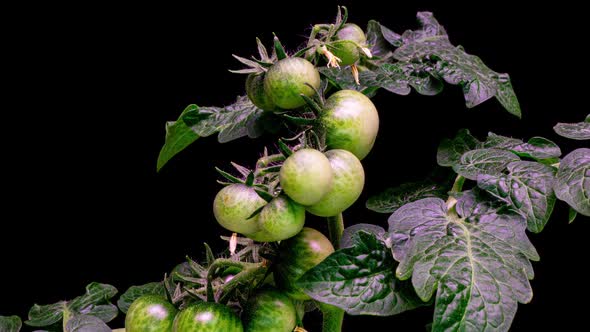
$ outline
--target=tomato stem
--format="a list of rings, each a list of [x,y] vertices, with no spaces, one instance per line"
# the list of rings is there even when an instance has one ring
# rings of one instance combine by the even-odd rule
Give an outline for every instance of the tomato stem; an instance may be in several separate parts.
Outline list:
[[[461,191],[465,181],[465,177],[461,176],[462,175],[457,175],[457,176],[452,187],[450,191],[452,193],[456,193]],[[449,196],[446,202],[447,208],[450,214],[456,215],[455,206],[457,202],[457,201],[453,196]]]
[[[344,228],[343,218],[342,213],[335,216],[327,217],[329,237],[335,249],[338,249],[343,232]]]
[[[230,259],[226,259],[218,258],[208,268],[206,294],[207,292],[207,301],[211,302],[215,301],[215,298],[213,290],[213,280],[218,269],[224,267],[237,267],[242,270],[229,282],[223,285],[222,288],[225,294],[222,298],[223,299],[241,282],[246,282],[251,281],[256,274],[252,272],[255,272],[264,265],[261,263],[250,263],[237,261]]]
[[[339,332],[342,330],[342,326],[344,315],[344,311],[341,309],[334,306],[319,302],[317,302],[320,309],[323,315],[322,332]]]

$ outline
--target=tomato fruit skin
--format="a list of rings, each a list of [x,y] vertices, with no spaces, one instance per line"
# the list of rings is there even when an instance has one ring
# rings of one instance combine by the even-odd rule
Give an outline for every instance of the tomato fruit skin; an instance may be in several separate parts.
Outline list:
[[[243,326],[238,316],[228,307],[221,304],[209,302],[199,302],[184,309],[178,313],[174,322],[173,332],[180,332],[243,332]]]
[[[285,195],[280,195],[272,200],[263,208],[258,216],[258,222],[260,229],[257,233],[247,235],[252,239],[262,242],[271,242],[283,240],[291,237],[300,232],[304,225],[305,221],[305,208]]]
[[[273,111],[277,110],[277,107],[267,95],[264,90],[264,74],[249,74],[246,80],[246,91],[249,98],[252,103],[259,108],[265,111]]]
[[[340,90],[329,97],[326,102],[323,113],[321,115],[321,121],[326,130],[326,142],[329,149],[343,149],[352,152],[355,156],[361,160],[369,153],[375,142],[379,127],[379,118],[378,113],[374,105],[369,98],[357,91],[351,90]]]
[[[163,332],[172,331],[174,320],[178,310],[164,298],[156,295],[145,295],[136,299],[131,305],[128,310],[125,321],[125,328],[126,332]]]
[[[336,38],[340,40],[348,40],[352,41],[356,43],[360,46],[366,46],[366,36],[364,32],[358,25],[351,23],[347,23],[336,33]]]
[[[329,192],[318,202],[310,206],[306,207],[307,211],[317,216],[328,217],[337,215],[352,205],[358,198],[361,194],[364,186],[365,176],[363,167],[360,161],[355,155],[348,151],[341,149],[326,151],[325,155],[331,163],[333,174],[333,184]]]
[[[306,83],[318,90],[320,86],[320,77],[319,73],[312,63],[304,59],[295,57],[296,58],[287,58],[280,60],[271,67],[267,72],[264,79],[264,90],[277,107],[284,109],[294,109],[302,106],[306,103],[300,94],[310,97],[316,92],[312,88],[306,85]]]
[[[355,64],[360,58],[359,46],[355,42],[348,40],[338,40],[327,45],[328,50],[341,60],[340,65],[345,66]]]
[[[256,232],[259,228],[258,223],[258,215],[248,219],[257,209],[265,205],[266,201],[259,196],[254,189],[243,184],[232,184],[225,187],[219,191],[214,200],[213,209],[215,217],[219,224],[223,227],[233,232],[244,234],[248,234]]]
[[[242,319],[245,332],[291,332],[295,328],[297,315],[295,306],[292,300],[284,293],[276,289],[270,288],[259,291],[248,299],[245,309],[242,315]]]
[[[310,205],[317,202],[328,192],[332,185],[333,178],[331,166],[329,161],[319,150],[305,148],[297,151],[287,158],[284,162],[279,173],[279,178],[282,189],[292,200],[302,205]]]
[[[334,252],[334,248],[329,239],[320,232],[312,228],[304,227],[300,233],[291,238],[281,242],[279,249],[278,261],[274,266],[274,275],[275,281],[281,290],[282,290],[290,297],[297,300],[308,300],[311,298],[294,284],[304,273],[321,262],[329,255]]]

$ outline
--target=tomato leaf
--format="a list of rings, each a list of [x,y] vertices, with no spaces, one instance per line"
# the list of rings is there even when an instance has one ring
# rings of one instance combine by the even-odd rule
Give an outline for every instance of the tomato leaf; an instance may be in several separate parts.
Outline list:
[[[252,104],[246,95],[237,98],[236,102],[226,107],[200,107],[194,104],[187,106],[179,117],[179,120],[166,123],[166,136],[165,143],[160,152],[157,164],[157,170],[160,170],[170,159],[190,145],[200,137],[206,137],[218,132],[218,142],[223,143],[246,136],[253,138],[259,137],[265,131],[264,122],[263,111]]]
[[[381,88],[393,93],[401,95],[408,95],[411,91],[411,86],[418,92],[425,95],[436,95],[442,91],[442,83],[437,79],[425,73],[422,69],[423,65],[411,63],[384,63],[372,69],[365,69],[359,73],[359,78],[360,84],[356,84],[355,80],[350,70],[346,68],[319,68],[319,70],[328,80],[333,85],[340,89],[349,89],[358,91],[370,97],[374,96],[375,92]]]
[[[395,263],[388,248],[372,234],[360,230],[354,236],[354,246],[334,252],[318,265],[308,271],[298,280],[298,284],[310,297],[323,303],[331,304],[344,310],[350,314],[357,315],[366,314],[384,316],[397,314],[424,304],[414,293],[409,283],[400,281],[395,278],[393,271]]]
[[[570,207],[569,209],[568,218],[568,223],[571,223],[576,219],[577,215],[577,211]]]
[[[75,314],[84,313],[103,319],[107,322],[115,318],[118,312],[115,307],[110,304],[110,299],[117,294],[117,289],[111,285],[94,282],[87,285],[85,294],[70,301],[61,301],[54,304],[44,305],[39,305],[35,304],[30,310],[28,314],[28,319],[24,324],[37,327],[49,326],[62,320],[64,311],[67,310]]]
[[[566,202],[575,210],[579,213],[586,216],[590,216],[590,149],[586,148],[581,148],[571,152],[562,159],[557,174],[554,188],[557,198]]]
[[[388,237],[386,231],[382,227],[375,225],[371,224],[359,223],[350,226],[344,229],[340,242],[340,248],[346,248],[353,247],[356,242],[356,238],[355,234],[361,231],[374,235],[378,240],[385,243]]]
[[[174,156],[183,150],[199,138],[200,136],[192,130],[181,120],[166,122],[166,133],[165,142],[159,154],[157,162],[157,169],[158,171]],[[198,110],[198,106],[194,105],[189,105],[184,110],[180,117],[194,110],[194,109]]]
[[[483,148],[492,148],[506,150],[512,152],[521,157],[533,159],[545,163],[554,163],[558,161],[557,159],[561,154],[561,150],[554,142],[542,137],[534,137],[530,139],[526,143],[519,139],[511,138],[495,134],[490,132],[486,140],[483,144]]]
[[[116,305],[112,304],[103,304],[101,305],[90,305],[80,310],[81,314],[94,316],[106,323],[112,321],[118,314],[119,310]]]
[[[529,281],[534,276],[530,260],[539,260],[538,254],[526,236],[525,230],[526,226],[525,220],[518,214],[501,214],[469,191],[458,198],[455,212],[448,212],[446,202],[438,198],[427,198],[404,205],[389,218],[389,231],[393,256],[399,263],[395,275],[402,280],[410,279],[419,297],[424,301],[429,301],[435,294],[435,306],[432,331],[483,330],[508,331],[519,303],[528,303],[532,297],[532,290]]]
[[[380,213],[392,213],[400,207],[410,202],[427,197],[443,197],[447,191],[443,186],[430,181],[421,181],[402,184],[397,187],[388,188],[382,192],[369,198],[366,203],[366,207],[371,210]]]
[[[22,326],[22,322],[19,316],[0,316],[0,331],[5,332],[19,332]]]
[[[126,314],[131,304],[138,298],[144,295],[159,295],[165,297],[166,295],[166,290],[162,282],[153,282],[138,286],[131,286],[122,294],[117,302],[117,306],[122,312]]]
[[[480,142],[470,134],[469,130],[465,129],[460,129],[454,138],[452,139],[445,138],[440,144],[437,151],[437,163],[441,166],[445,166],[450,167],[460,163],[461,157],[465,152],[475,149],[480,145]]]
[[[67,303],[69,310],[76,312],[82,312],[82,310],[86,309],[90,306],[101,304],[105,304],[109,302],[111,298],[115,296],[118,292],[116,288],[110,285],[94,282],[86,286],[86,293],[83,295],[75,298]]]
[[[549,219],[554,207],[556,199],[553,189],[553,185],[555,181],[555,171],[552,167],[535,162],[523,161],[509,163],[507,167],[509,174],[495,175],[482,175],[477,178],[478,186],[504,202],[515,211],[520,214],[526,219],[528,230],[535,233],[541,232]]]
[[[421,30],[407,30],[401,37],[401,44],[393,53],[394,58],[403,62],[420,62],[427,65],[429,74],[444,80],[450,84],[462,86],[467,108],[471,108],[495,96],[508,112],[518,117],[522,116],[520,107],[512,87],[508,74],[501,74],[493,71],[486,66],[479,57],[468,54],[460,46],[456,47],[452,45],[446,32],[430,12],[418,12],[417,17],[422,26]],[[400,43],[399,39],[395,38],[393,45]]]
[[[29,311],[28,316],[28,320],[24,322],[27,325],[37,327],[48,326],[58,322],[62,320],[64,307],[67,302],[58,302],[58,303],[46,305],[41,305],[35,304]]]
[[[590,140],[590,114],[588,114],[584,122],[572,123],[559,123],[553,128],[556,133],[561,136],[572,139],[579,140]]]
[[[467,152],[462,155],[458,164],[453,165],[453,170],[460,175],[472,180],[477,180],[478,175],[485,174],[493,175],[498,174],[511,162],[517,161],[521,160],[516,155],[508,151],[497,149],[476,149]]]
[[[194,107],[182,113],[180,118],[200,137],[206,137],[218,132],[218,142],[223,143],[246,136],[253,138],[259,137],[262,133],[256,124],[256,120],[262,115],[263,111],[252,104],[250,100],[245,95],[237,98],[236,102],[226,107]]]
[[[372,20],[368,22],[366,34],[367,44],[373,56],[373,60],[378,60],[384,61],[393,56],[394,47],[392,47],[392,43],[385,38],[390,36],[395,35],[399,36],[387,28],[380,25],[377,21]]]
[[[64,332],[111,332],[111,330],[103,321],[98,318],[94,316],[88,315],[75,315],[70,319],[68,320],[64,328]]]

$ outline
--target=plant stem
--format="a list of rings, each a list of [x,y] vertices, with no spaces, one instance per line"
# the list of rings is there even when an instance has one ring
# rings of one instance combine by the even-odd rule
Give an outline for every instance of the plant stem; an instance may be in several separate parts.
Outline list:
[[[457,175],[457,176],[452,187],[450,191],[452,193],[456,193],[461,191],[465,181],[465,177],[461,176],[462,175]],[[457,202],[457,201],[453,196],[449,196],[446,202],[447,208],[450,214],[456,214],[455,210],[455,206]]]
[[[243,270],[234,277],[234,279],[239,277],[238,276],[246,274],[249,275],[248,273],[244,273],[245,270],[249,270],[253,267],[260,266],[263,264],[257,263],[249,263],[236,261],[228,259],[219,258],[212,262],[208,268],[207,281],[207,301],[212,302],[215,300],[213,290],[212,283],[215,274],[218,268],[225,267],[237,267]]]
[[[334,306],[323,303],[318,302],[319,307],[322,312],[323,316],[322,332],[341,332],[344,315],[344,311],[341,309]]]
[[[462,189],[463,185],[465,181],[465,177],[461,176],[462,175],[457,175],[452,188],[451,187],[451,192],[460,192]]]
[[[343,232],[344,228],[343,217],[341,212],[339,215],[333,216],[327,218],[328,223],[328,227],[329,237],[335,249],[338,249]]]

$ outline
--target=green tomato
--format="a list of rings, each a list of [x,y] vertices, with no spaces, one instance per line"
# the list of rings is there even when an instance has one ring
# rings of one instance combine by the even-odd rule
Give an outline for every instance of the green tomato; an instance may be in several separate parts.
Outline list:
[[[174,321],[174,325],[173,332],[243,332],[243,326],[238,316],[228,307],[221,304],[209,302],[199,302],[186,308],[179,312]]]
[[[310,206],[306,207],[307,211],[315,215],[325,217],[333,216],[337,215],[352,205],[358,198],[362,192],[364,186],[365,176],[363,167],[360,161],[355,155],[348,151],[340,149],[326,151],[325,155],[330,162],[333,173],[333,184],[329,192],[318,202]]]
[[[284,162],[280,170],[279,175],[280,183],[283,190],[288,196],[296,202],[303,205],[310,205],[318,202],[330,189],[332,185],[333,178],[331,166],[329,160],[318,150],[305,148],[297,151],[287,158]]]
[[[345,66],[351,65],[356,63],[360,58],[359,46],[355,42],[348,40],[338,40],[327,45],[327,49],[331,52],[337,57],[341,60],[340,65]]]
[[[312,228],[304,227],[300,233],[291,238],[281,242],[279,250],[278,260],[274,267],[274,277],[277,284],[283,291],[292,298],[298,300],[308,300],[311,298],[294,284],[303,274],[321,262],[329,255],[334,252],[334,248],[328,238],[318,231]]]
[[[356,43],[360,46],[366,46],[366,37],[363,30],[357,25],[352,23],[347,23],[336,33],[336,38],[340,40],[348,40],[352,41]]]
[[[297,315],[295,306],[290,298],[284,293],[278,290],[272,288],[268,288],[260,291],[249,298],[242,316],[245,332],[291,332],[295,328]]]
[[[254,189],[243,184],[232,184],[225,187],[219,191],[214,200],[213,209],[215,217],[219,224],[230,231],[245,234],[255,233],[259,230],[258,221],[258,215],[251,218],[248,218],[259,208],[265,205],[266,201],[259,196]]]
[[[264,76],[263,72],[262,74],[252,74],[248,75],[246,82],[246,91],[249,98],[255,106],[263,110],[268,111],[273,111],[277,110],[277,107],[267,95],[264,90]]]
[[[286,58],[279,61],[272,66],[265,75],[264,82],[264,89],[266,93],[277,106],[284,109],[294,109],[302,106],[306,103],[300,94],[310,97],[315,93],[313,89],[305,84],[306,83],[319,90],[320,85],[320,77],[319,73],[312,63],[304,59],[295,57],[297,58]]]
[[[292,200],[286,196],[282,195],[273,199],[263,208],[258,216],[258,223],[260,230],[256,233],[246,235],[250,238],[261,242],[271,242],[283,240],[291,237],[300,232],[304,225],[305,221],[305,208]]]
[[[125,332],[161,332],[172,331],[174,321],[177,311],[177,309],[164,298],[156,295],[145,295],[136,299],[131,305],[128,310],[125,321]]]
[[[330,149],[343,149],[352,152],[355,156],[361,160],[369,153],[375,142],[379,127],[379,117],[376,108],[369,98],[357,91],[351,90],[340,90],[329,97],[325,104],[324,110],[321,116],[321,121],[326,130],[326,143]]]

